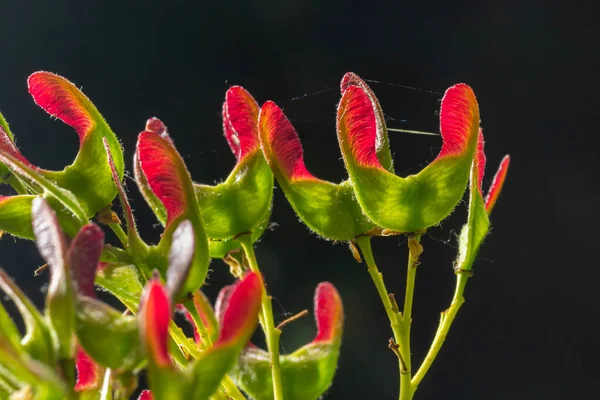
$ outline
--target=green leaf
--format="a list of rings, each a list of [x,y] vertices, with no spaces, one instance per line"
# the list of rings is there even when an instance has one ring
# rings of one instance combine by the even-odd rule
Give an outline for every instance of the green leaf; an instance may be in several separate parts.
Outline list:
[[[36,238],[36,245],[42,257],[48,264],[50,268],[50,279],[46,299],[46,316],[52,333],[56,340],[56,348],[61,359],[73,359],[75,354],[74,331],[74,304],[75,298],[67,255],[67,240],[59,225],[56,215],[48,203],[43,199],[39,197],[33,200],[32,211],[33,230]]]
[[[477,144],[476,155],[473,161],[470,174],[470,187],[468,217],[467,222],[462,229],[459,238],[459,250],[458,257],[455,263],[455,269],[457,273],[471,270],[479,249],[490,229],[490,225],[489,214],[494,206],[501,191],[504,183],[510,162],[510,158],[508,155],[504,157],[494,177],[485,202],[481,188],[485,169],[486,159],[484,151],[484,140],[483,133],[480,129]]]
[[[51,181],[44,177],[40,170],[25,163],[6,151],[0,149],[0,162],[4,163],[14,174],[40,188],[46,195],[54,197],[57,200],[73,214],[79,221],[82,226],[87,220],[85,213],[80,204],[78,199],[71,192],[60,187]]]
[[[76,332],[80,344],[89,356],[99,364],[105,367],[118,370],[132,370],[139,366],[143,359],[142,351],[140,347],[137,321],[135,317],[123,315],[118,311],[98,300],[84,296],[78,296],[76,310]]]
[[[23,388],[29,386],[34,400],[59,400],[67,398],[68,390],[54,370],[43,364],[33,359],[26,354],[17,354],[7,342],[0,338],[0,377],[16,382],[20,382]]]
[[[31,218],[31,208],[33,199],[38,196],[32,195],[19,195],[17,196],[12,196],[0,197],[0,230],[5,231],[16,237],[30,239],[34,239]]]
[[[490,224],[489,217],[486,211],[483,198],[477,188],[470,191],[469,201],[468,222],[462,228],[459,238],[459,253],[456,262],[456,271],[466,271],[471,270],[478,251],[489,231]],[[473,166],[471,179],[478,179],[473,176],[475,169]]]
[[[479,112],[475,95],[467,85],[459,84],[448,89],[442,101],[440,116],[441,135],[444,141],[441,151],[437,158],[419,173],[402,178],[392,173],[382,165],[378,157],[377,148],[380,136],[386,134],[377,122],[377,105],[372,100],[372,92],[368,92],[361,86],[349,85],[344,92],[338,108],[338,139],[346,167],[353,185],[356,197],[363,211],[369,219],[383,228],[398,232],[418,232],[436,224],[448,216],[463,196],[469,177],[469,172],[476,145],[479,122]]]
[[[33,199],[39,196],[35,195],[18,195],[14,196],[0,196],[0,231],[4,231],[16,237],[32,240],[35,239],[32,228],[31,210]],[[74,236],[78,231],[81,226],[81,222],[54,197],[50,197],[46,199],[56,212],[62,229],[70,236]]]
[[[23,350],[21,343],[21,336],[19,331],[16,325],[11,317],[6,310],[4,306],[0,302],[0,340],[4,340],[7,344],[11,346],[14,351],[20,354]]]
[[[23,319],[25,327],[25,335],[21,343],[26,352],[30,354],[33,358],[42,362],[48,365],[54,366],[56,359],[52,338],[50,331],[43,317],[31,302],[14,282],[9,277],[3,269],[0,269],[0,289],[6,293],[12,300],[15,304]]]
[[[137,311],[144,285],[145,279],[141,276],[137,267],[133,264],[121,263],[105,263],[99,270],[96,276],[96,283],[108,291],[116,297],[133,312]]]

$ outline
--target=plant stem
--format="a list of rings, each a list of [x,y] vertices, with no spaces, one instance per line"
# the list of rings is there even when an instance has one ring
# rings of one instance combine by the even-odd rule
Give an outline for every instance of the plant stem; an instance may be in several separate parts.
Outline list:
[[[205,348],[210,348],[213,344],[207,329],[192,300],[186,300],[184,305],[190,314]],[[245,400],[245,398],[239,389],[231,379],[227,373],[221,381],[221,385],[228,397],[234,400]]]
[[[113,399],[112,392],[112,387],[111,380],[112,370],[108,368],[107,368],[104,375],[100,395],[100,400],[111,400]]]
[[[258,275],[262,283],[262,315],[261,324],[265,333],[268,350],[270,354],[270,358],[273,386],[274,400],[283,400],[283,395],[281,377],[281,372],[279,356],[279,338],[282,331],[274,326],[274,322],[272,308],[272,298],[267,293],[265,284],[259,269],[251,240],[250,234],[245,234],[238,237],[238,240],[242,246],[249,264],[251,270]]]
[[[11,173],[5,180],[5,182],[9,184],[19,195],[25,195],[29,193],[23,184],[23,183],[16,178],[16,176]]]
[[[383,279],[383,275],[379,271],[374,259],[372,252],[371,241],[371,237],[367,236],[360,236],[355,239],[355,242],[359,248],[364,258],[367,265],[367,269],[376,288],[388,317],[394,337],[395,343],[399,343],[401,338],[400,315],[398,311],[397,306],[393,304],[391,300]],[[399,348],[398,351],[399,370],[401,371],[405,369],[404,360],[404,355]]]
[[[423,378],[428,371],[440,350],[444,342],[448,332],[460,308],[465,301],[463,295],[469,275],[465,272],[458,272],[455,291],[449,308],[441,313],[440,323],[430,348],[423,362],[412,380],[412,384],[415,390]]]
[[[400,329],[399,352],[403,355],[405,363],[405,369],[400,371],[400,379],[401,383],[400,392],[400,400],[412,400],[415,389],[411,382],[412,370],[411,363],[410,337],[412,318],[412,308],[416,274],[417,267],[419,263],[419,257],[424,249],[420,244],[420,236],[416,235],[408,236],[408,260],[405,297],[402,316],[400,324]]]
[[[109,223],[108,225],[115,234],[125,249],[129,248],[128,240],[128,236],[125,232],[120,224],[116,223]]]

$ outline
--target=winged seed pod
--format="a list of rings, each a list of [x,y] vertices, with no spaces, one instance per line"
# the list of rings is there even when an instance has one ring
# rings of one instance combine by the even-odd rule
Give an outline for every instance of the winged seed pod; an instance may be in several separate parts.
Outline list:
[[[235,286],[225,313],[217,341],[187,368],[181,371],[175,367],[170,358],[167,347],[168,325],[171,318],[172,307],[167,290],[155,279],[150,280],[144,291],[138,316],[140,327],[140,339],[148,355],[148,365],[150,388],[154,399],[190,399],[207,400],[216,390],[223,377],[233,365],[239,353],[248,341],[257,324],[260,307],[261,287],[260,278],[255,273],[249,273]]]
[[[154,250],[151,260],[142,260],[146,275],[150,274],[152,268],[161,268],[162,274],[166,273],[168,252],[171,247],[174,232],[182,220],[189,219],[193,228],[195,241],[192,265],[181,293],[192,293],[203,284],[207,274],[209,261],[208,242],[202,218],[197,203],[189,173],[182,158],[177,151],[163,124],[160,120],[153,118],[146,123],[146,130],[141,133],[138,138],[134,163],[139,172],[135,176],[142,192],[151,191],[153,196],[161,202],[166,212],[166,220],[165,229],[159,244]]]
[[[308,171],[303,160],[303,152],[300,140],[294,128],[283,112],[275,103],[268,101],[261,108],[259,119],[259,135],[263,152],[272,170],[274,175],[292,207],[301,220],[312,230],[325,239],[347,241],[351,240],[357,236],[373,230],[376,226],[364,216],[355,198],[352,186],[348,180],[337,184],[317,178]]]
[[[466,84],[458,84],[447,90],[442,101],[440,116],[440,128],[443,141],[442,149],[436,159],[418,174],[402,178],[389,171],[379,160],[378,151],[385,133],[380,124],[380,110],[372,92],[363,83],[357,84],[353,79],[344,79],[342,88],[343,94],[338,108],[337,119],[338,138],[344,161],[358,202],[368,218],[383,228],[398,232],[418,232],[438,223],[450,214],[462,197],[467,183],[476,145],[479,122],[479,109],[473,92]]]
[[[28,89],[35,102],[52,116],[61,120],[75,129],[79,137],[80,148],[74,162],[61,171],[53,171],[42,169],[32,164],[19,152],[14,143],[12,134],[5,123],[0,124],[0,163],[4,164],[0,172],[7,170],[19,179],[10,179],[4,174],[3,178],[18,190],[20,195],[0,199],[0,228],[16,236],[33,239],[33,233],[24,226],[31,226],[29,214],[20,212],[25,208],[31,205],[32,197],[26,194],[41,194],[53,200],[52,206],[63,205],[55,209],[66,208],[67,212],[61,212],[58,216],[61,223],[71,236],[91,217],[111,203],[116,193],[111,177],[111,172],[103,156],[103,139],[107,140],[115,159],[115,163],[119,176],[123,176],[124,164],[121,146],[118,140],[94,105],[79,89],[65,78],[48,72],[40,71],[31,75],[28,80]]]
[[[245,233],[251,233],[253,242],[259,238],[268,225],[272,206],[273,177],[261,151],[257,134],[258,106],[253,97],[242,87],[234,86],[227,91],[222,113],[224,135],[237,161],[236,165],[225,181],[215,186],[193,183],[194,190],[209,240],[210,257],[221,258],[229,251],[240,247],[235,240],[235,236]],[[136,179],[145,198],[163,224],[167,223],[167,214],[164,206],[147,186],[147,176],[135,165]],[[155,125],[167,135],[166,128],[158,119],[153,119]]]
[[[292,353],[280,356],[281,369],[283,386],[283,397],[287,400],[315,400],[321,397],[331,384],[336,370],[343,329],[343,308],[341,298],[332,283],[324,282],[317,286],[314,299],[314,309],[317,328],[317,333],[313,341]],[[248,346],[242,353],[235,368],[231,374],[243,390],[256,400],[268,400],[273,399],[273,388],[271,377],[269,353],[255,346]],[[217,306],[217,316],[221,313]]]

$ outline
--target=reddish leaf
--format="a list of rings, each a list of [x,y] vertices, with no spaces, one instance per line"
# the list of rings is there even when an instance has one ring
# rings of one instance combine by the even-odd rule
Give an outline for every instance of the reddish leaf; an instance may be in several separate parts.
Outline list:
[[[494,177],[486,198],[485,203],[486,212],[490,214],[498,198],[504,184],[505,179],[507,174],[510,163],[510,156],[506,155],[502,160],[498,169]]]
[[[95,297],[94,284],[96,273],[99,263],[100,258],[104,245],[104,234],[101,228],[94,224],[90,223],[82,228],[72,240],[69,250],[69,263],[77,290],[80,294],[91,297]]]
[[[316,290],[314,299],[315,317],[317,325],[317,334],[313,342],[330,342],[340,340],[343,327],[343,305],[339,294],[335,287],[330,283],[326,282],[321,282],[318,286]]]
[[[138,398],[138,400],[153,400],[153,398],[152,394],[150,390],[143,390]]]
[[[271,167],[280,169],[285,176],[292,181],[304,179],[316,179],[306,168],[304,163],[302,146],[298,136],[294,128],[282,111],[275,103],[268,101],[262,107],[260,111],[259,122],[259,129],[263,134],[263,149],[266,157]]]
[[[176,307],[177,311],[182,313],[187,321],[190,323],[193,328],[194,340],[197,343],[201,343],[199,334],[195,323],[189,311],[187,311],[183,305],[184,304],[178,304]],[[202,319],[204,320],[202,314],[200,314]]]
[[[49,114],[61,120],[74,128],[77,132],[82,143],[87,134],[94,124],[94,120],[90,114],[91,110],[94,108],[89,99],[70,82],[64,78],[55,74],[43,71],[39,71],[31,75],[28,79],[28,86],[29,92],[33,97],[35,102]]]
[[[236,283],[228,300],[222,318],[220,336],[214,347],[236,342],[242,337],[249,336],[255,328],[258,320],[257,317],[261,306],[262,284],[260,277],[254,273],[249,273],[243,279]]]
[[[259,144],[256,121],[258,120],[259,109],[258,105],[254,99],[246,90],[239,86],[233,86],[227,92],[222,112],[224,133],[227,141],[238,162],[259,148]]]
[[[33,230],[37,240],[36,243],[38,249],[43,258],[49,265],[53,275],[57,275],[63,279],[64,277],[67,248],[66,239],[57,219],[55,212],[43,198],[38,197],[33,200],[32,207],[32,214]]]
[[[227,285],[223,287],[220,291],[215,302],[215,314],[220,327],[223,325],[223,317],[226,309],[229,303],[229,298],[230,300],[231,295],[235,289],[236,285],[232,284],[233,285]]]
[[[188,220],[183,220],[177,227],[173,234],[171,247],[169,251],[168,262],[168,268],[166,276],[166,289],[172,300],[173,300],[182,287],[189,272],[193,259],[195,248],[195,244],[194,233],[192,223]]]
[[[186,200],[186,192],[193,192],[190,187],[187,191],[184,186],[186,182],[190,180],[189,174],[182,159],[173,146],[170,140],[154,131],[146,130],[139,135],[137,146],[137,154],[139,165],[153,193],[165,206],[167,213],[167,226],[184,213],[187,207]],[[155,118],[147,123],[152,127],[159,124]]]
[[[378,100],[371,88],[359,77],[355,74],[350,72],[345,74],[341,82],[341,93],[343,94],[348,87],[353,86],[357,86],[363,89],[366,93],[371,103],[372,108],[375,112],[376,130],[375,150],[377,155],[378,160],[382,165],[385,168],[391,172],[393,169],[393,161],[389,147],[389,142],[385,120],[385,116]]]
[[[167,128],[161,120],[155,117],[153,117],[148,120],[146,124],[146,130],[162,136],[166,138],[168,138]]]
[[[477,180],[478,188],[480,195],[482,192],[482,181],[484,176],[486,163],[486,158],[484,150],[484,138],[482,129],[480,128],[478,136],[476,151],[475,158],[475,164],[477,171]]]
[[[27,165],[35,168],[20,152],[8,134],[1,125],[0,127],[0,149],[7,153],[11,155],[23,163]]]
[[[479,123],[479,114],[476,97],[472,89],[467,84],[456,84],[446,91],[442,101],[440,113],[440,129],[443,140],[442,148],[436,159],[456,155],[463,154],[466,150],[473,132],[478,132],[473,125],[474,122]]]
[[[101,378],[101,369],[85,352],[82,348],[78,348],[76,356],[76,360],[77,378],[75,387],[75,391],[78,392],[89,390],[99,387]]]
[[[145,344],[151,360],[157,365],[161,367],[169,367],[172,365],[167,346],[168,332],[168,328],[171,317],[171,307],[169,297],[167,292],[157,279],[151,279],[145,287],[141,302],[141,312],[139,312],[141,341]]]
[[[346,137],[348,145],[352,152],[354,160],[360,165],[382,169],[384,169],[377,157],[376,147],[377,139],[377,121],[375,112],[372,101],[366,91],[361,86],[349,86],[344,93],[344,97],[346,100],[343,119],[338,118],[338,126],[342,121],[345,127]]]

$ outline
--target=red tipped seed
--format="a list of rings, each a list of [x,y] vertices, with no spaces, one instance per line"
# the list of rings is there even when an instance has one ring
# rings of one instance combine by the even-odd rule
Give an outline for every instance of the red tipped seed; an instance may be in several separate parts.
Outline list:
[[[282,170],[283,174],[290,180],[311,179],[315,179],[313,175],[307,170],[304,163],[302,146],[298,136],[294,128],[283,112],[275,103],[268,101],[261,108],[259,120],[259,128],[263,141],[268,148],[265,152],[269,164],[274,165]]]

